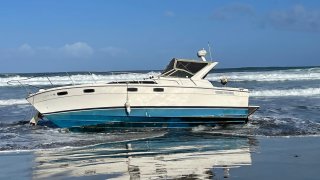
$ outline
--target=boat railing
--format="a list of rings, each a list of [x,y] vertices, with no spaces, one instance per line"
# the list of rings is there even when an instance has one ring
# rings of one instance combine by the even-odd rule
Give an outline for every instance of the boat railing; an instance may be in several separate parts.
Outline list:
[[[26,77],[18,79],[15,79],[7,81],[7,84],[10,86],[19,86],[25,90],[28,94],[30,94],[40,89],[44,89],[49,88],[56,87],[60,86],[57,84],[55,85],[53,80],[49,78],[51,77],[46,75],[42,75],[40,76],[36,76]],[[74,84],[75,84],[70,75],[66,72],[69,78],[72,83],[67,83],[63,85]],[[39,79],[40,77],[40,81]]]
[[[11,80],[6,83],[10,86],[19,86],[23,88],[29,95],[30,93],[31,95],[32,91],[30,87],[37,89],[41,89],[40,87],[24,83],[24,81],[30,80],[31,79],[35,77],[29,77],[27,78],[22,78],[17,80],[15,79],[16,80]]]
[[[97,74],[89,72],[85,73],[77,73],[79,74],[65,72],[65,75],[61,76],[61,74],[57,76],[52,76],[54,75],[49,76],[46,74],[39,76],[34,76],[11,80],[7,82],[8,85],[13,86],[19,86],[25,89],[28,94],[30,94],[41,89],[45,89],[69,85],[92,84],[101,83],[105,83],[122,84],[127,81],[133,82],[138,84],[142,83],[147,79],[151,80],[152,77],[158,75],[157,73],[153,72],[145,74],[144,73],[122,72],[110,72],[106,74]]]

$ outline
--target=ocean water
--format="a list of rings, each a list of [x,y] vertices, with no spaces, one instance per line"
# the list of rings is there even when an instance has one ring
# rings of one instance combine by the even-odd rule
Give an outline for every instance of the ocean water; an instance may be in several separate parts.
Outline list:
[[[210,127],[201,126],[190,129],[139,129],[107,130],[103,132],[77,132],[53,127],[49,122],[44,122],[40,125],[33,127],[28,124],[35,111],[25,100],[27,93],[37,89],[74,83],[78,84],[85,83],[106,82],[130,79],[137,80],[160,74],[160,71],[142,71],[122,73],[116,72],[97,72],[93,73],[79,72],[69,73],[70,77],[65,73],[11,74],[0,74],[0,152],[32,152],[33,160],[36,164],[32,177],[36,178],[59,177],[57,174],[71,176],[93,176],[99,178],[102,173],[104,178],[146,178],[157,179],[170,178],[211,179],[218,176],[227,177],[231,168],[251,164],[250,152],[257,148],[259,144],[256,139],[261,137],[280,136],[290,137],[295,136],[320,136],[320,67],[296,67],[294,68],[253,68],[219,69],[212,72],[206,77],[216,86],[222,86],[219,81],[223,76],[228,78],[228,87],[242,87],[250,90],[250,105],[260,105],[259,110],[251,117],[248,124]],[[23,79],[23,83],[31,85],[25,88],[16,81]],[[190,164],[188,168],[181,168],[176,164]],[[64,174],[65,167],[71,168],[69,174]],[[82,170],[79,166],[88,168]],[[209,163],[208,159],[215,159]]]

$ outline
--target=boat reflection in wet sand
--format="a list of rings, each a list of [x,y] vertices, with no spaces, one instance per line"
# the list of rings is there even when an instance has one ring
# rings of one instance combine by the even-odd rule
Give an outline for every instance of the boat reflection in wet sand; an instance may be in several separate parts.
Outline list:
[[[54,151],[39,151],[35,152],[35,165],[33,175],[33,179],[62,178],[68,177],[72,178],[83,177],[93,178],[116,179],[173,179],[177,178],[200,179],[209,179],[222,177],[226,178],[230,176],[233,168],[237,168],[244,166],[251,165],[250,145],[256,140],[243,137],[220,137],[210,135],[204,138],[191,135],[182,137],[174,135],[177,138],[169,141],[165,134],[164,137],[160,137],[148,140],[141,140],[123,143],[107,144],[100,145],[77,149]]]
[[[61,128],[79,127],[102,124],[109,126],[158,127],[185,127],[196,126],[200,124],[210,125],[224,123],[246,123],[249,116],[257,110],[259,106],[249,106],[249,93],[247,89],[226,87],[216,87],[209,81],[205,79],[207,75],[219,62],[209,62],[205,60],[206,51],[202,50],[198,52],[198,56],[201,60],[196,60],[180,59],[174,58],[163,72],[159,76],[139,81],[118,81],[106,83],[101,83],[65,86],[46,89],[41,89],[37,92],[29,95],[26,100],[39,111],[32,122],[36,123],[39,116],[48,119]],[[228,81],[223,79],[221,83],[224,84]]]

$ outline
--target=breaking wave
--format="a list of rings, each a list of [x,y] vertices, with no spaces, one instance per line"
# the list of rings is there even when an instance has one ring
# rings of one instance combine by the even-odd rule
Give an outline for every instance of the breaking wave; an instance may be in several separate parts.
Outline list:
[[[42,75],[36,74],[37,77],[32,77],[31,79],[32,74],[28,75],[0,75],[0,86],[9,86],[7,82],[11,81],[11,85],[19,85],[18,80],[24,80],[20,82],[27,84],[37,86],[42,86],[51,85],[50,80],[53,85],[65,85],[75,83],[75,84],[94,83],[105,83],[113,81],[134,80],[141,80],[147,78],[151,76],[156,76],[160,74],[160,72],[153,72],[135,73],[131,72],[119,73],[96,73],[92,74],[80,73],[69,76],[63,73],[49,73],[49,81],[46,76]],[[211,81],[219,81],[223,77],[227,77],[231,81],[239,81],[237,82],[246,81],[288,81],[311,80],[320,80],[320,68],[316,67],[317,68],[295,69],[280,70],[258,71],[250,71],[234,72],[212,73],[208,74],[207,79]]]
[[[254,91],[250,92],[250,96],[261,97],[271,97],[288,96],[320,96],[320,88],[308,88],[304,89],[298,89],[280,90],[268,90]]]
[[[0,106],[6,106],[13,105],[24,104],[28,104],[28,101],[25,99],[9,99],[7,100],[0,100]]]
[[[221,77],[226,77],[231,81],[289,81],[310,80],[320,80],[320,68],[310,68],[306,69],[300,69],[280,70],[274,71],[242,72],[218,73],[214,74],[209,74],[207,78],[209,80],[213,81],[217,81],[221,79]]]
[[[0,86],[7,86],[11,85],[20,86],[19,81],[23,84],[25,84],[37,86],[42,86],[51,85],[51,83],[56,86],[59,85],[65,85],[74,83],[77,84],[100,83],[105,83],[114,81],[133,80],[142,80],[150,77],[151,76],[156,76],[160,73],[154,72],[151,72],[147,73],[132,73],[108,74],[93,74],[91,75],[87,74],[83,74],[71,75],[70,77],[66,75],[56,76],[46,76],[34,77],[22,76],[18,75],[9,77],[4,77],[0,78]]]

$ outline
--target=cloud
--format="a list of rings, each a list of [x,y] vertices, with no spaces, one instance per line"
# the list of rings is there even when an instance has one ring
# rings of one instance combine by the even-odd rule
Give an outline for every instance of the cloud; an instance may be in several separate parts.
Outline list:
[[[109,55],[114,57],[118,56],[122,56],[120,55],[124,54],[128,52],[124,49],[116,47],[110,46],[102,48],[101,47],[100,52],[101,52],[109,54]]]
[[[169,17],[174,17],[175,15],[175,13],[171,11],[166,11],[165,13],[164,11],[164,16]]]
[[[255,14],[256,14],[254,9],[251,5],[247,4],[239,3],[234,3],[216,9],[214,10],[212,15],[211,16],[212,19],[217,20],[229,20],[234,19],[239,17],[248,16],[255,16]]]
[[[86,43],[82,42],[78,42],[71,44],[67,44],[65,45],[61,48],[64,53],[73,57],[87,57],[93,54],[94,50]]]
[[[314,31],[319,32],[320,30],[320,10],[316,10],[306,9],[304,6],[300,5],[294,5],[294,6],[289,8],[289,9],[273,11],[269,13],[266,17],[265,21],[266,25],[268,25],[278,29],[292,30],[297,31]]]
[[[128,52],[124,49],[111,46],[106,46],[108,47],[94,49],[85,42],[76,42],[74,43],[67,43],[64,45],[59,47],[45,46],[41,46],[33,47],[26,43],[14,48],[0,48],[0,58],[17,58],[21,59],[32,58],[44,58],[42,57],[49,58],[69,59],[71,58],[75,59],[80,58],[93,58],[99,57],[102,55],[108,54],[110,56],[117,56]]]
[[[29,44],[25,43],[26,44],[22,44],[19,48],[18,46],[18,52],[29,55],[33,55],[35,52],[35,51]]]
[[[285,9],[273,10],[269,10],[269,12],[260,12],[256,11],[254,7],[249,4],[237,3],[233,3],[213,10],[213,14],[209,17],[214,20],[227,21],[231,21],[235,19],[245,18],[251,20],[252,23],[260,27],[268,28],[268,27],[276,29],[292,31],[319,32],[320,32],[320,9],[308,9],[302,5],[297,4],[292,6]]]
[[[96,65],[102,62],[105,64],[106,57],[108,59],[117,60],[119,57],[124,58],[128,58],[128,54],[125,49],[113,46],[112,45],[102,46],[104,48],[95,48],[91,47],[85,42],[77,42],[73,43],[66,43],[59,46],[31,46],[26,43],[19,45],[15,47],[6,48],[0,47],[0,62],[6,66],[0,66],[0,71],[7,72],[23,72],[34,71],[38,72],[49,71],[68,71],[72,70],[80,71],[92,69],[94,67],[103,70],[106,66]],[[95,63],[88,63],[91,59]]]

